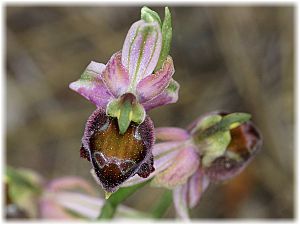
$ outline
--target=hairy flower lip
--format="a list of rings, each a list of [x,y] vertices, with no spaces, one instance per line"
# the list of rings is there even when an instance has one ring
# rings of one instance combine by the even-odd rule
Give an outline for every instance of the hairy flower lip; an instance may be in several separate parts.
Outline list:
[[[149,116],[147,116],[144,122],[138,126],[132,125],[128,132],[138,131],[140,141],[137,142],[142,149],[142,153],[138,148],[139,154],[138,152],[133,152],[131,157],[128,150],[128,154],[124,152],[115,151],[116,146],[106,146],[106,149],[100,148],[100,150],[96,149],[99,146],[104,146],[108,143],[107,139],[95,139],[99,142],[94,142],[94,138],[104,126],[104,132],[115,132],[106,129],[108,129],[105,124],[108,122],[114,130],[113,122],[114,120],[106,116],[104,109],[98,108],[92,113],[87,122],[82,140],[81,156],[88,159],[91,163],[99,182],[104,190],[108,192],[115,192],[123,182],[136,174],[138,174],[143,177],[147,177],[150,173],[154,171],[153,162],[152,147],[154,143],[153,124]],[[122,136],[117,133],[111,133],[117,137],[116,141],[119,141],[120,145],[120,151],[124,149],[124,143],[126,148],[126,150],[133,147],[123,142]],[[130,133],[126,134],[126,141],[128,136],[132,138],[129,140],[137,141],[134,136],[135,132],[130,136]],[[97,158],[103,154],[104,158]],[[130,159],[132,163],[128,165]],[[107,136],[98,136],[104,138]]]

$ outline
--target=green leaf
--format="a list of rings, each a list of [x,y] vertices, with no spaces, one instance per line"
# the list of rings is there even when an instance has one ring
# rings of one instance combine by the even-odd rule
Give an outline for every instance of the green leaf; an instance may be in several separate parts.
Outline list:
[[[116,212],[118,205],[124,201],[138,190],[143,187],[148,183],[151,181],[149,180],[142,183],[129,187],[124,188],[120,188],[117,192],[113,193],[109,199],[107,199],[104,205],[98,218],[99,219],[109,219],[113,218]]]
[[[169,54],[171,45],[172,35],[172,21],[171,14],[168,8],[169,7],[165,7],[165,15],[164,20],[162,26],[162,49],[160,55],[155,71],[160,70],[163,64],[163,63]]]
[[[145,6],[141,9],[141,19],[142,19],[147,22],[152,22],[156,21],[161,27],[161,20],[158,14],[159,13],[157,13],[149,8]]]

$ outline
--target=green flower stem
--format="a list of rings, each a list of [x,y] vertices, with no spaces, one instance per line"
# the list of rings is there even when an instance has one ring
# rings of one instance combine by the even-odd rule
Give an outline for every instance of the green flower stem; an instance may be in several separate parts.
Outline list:
[[[111,197],[107,200],[102,208],[101,212],[98,218],[99,219],[109,219],[113,218],[119,204],[126,200],[126,199],[134,193],[139,189],[143,187],[148,183],[150,182],[150,180],[130,187],[122,188],[121,187],[118,191],[111,195]]]
[[[167,210],[170,206],[172,202],[173,198],[172,197],[172,192],[171,190],[166,190],[160,200],[154,208],[153,207],[152,214],[151,212],[153,218],[159,218],[163,217]]]

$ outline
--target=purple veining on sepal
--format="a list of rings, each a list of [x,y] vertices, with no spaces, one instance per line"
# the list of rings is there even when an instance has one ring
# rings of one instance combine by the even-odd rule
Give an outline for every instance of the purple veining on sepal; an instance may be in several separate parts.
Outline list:
[[[141,20],[134,23],[131,27],[127,35],[123,45],[122,52],[122,63],[127,69],[129,74],[130,82],[134,87],[140,80],[152,73],[158,61],[161,49],[162,39],[160,27],[158,23],[156,22],[149,23]]]

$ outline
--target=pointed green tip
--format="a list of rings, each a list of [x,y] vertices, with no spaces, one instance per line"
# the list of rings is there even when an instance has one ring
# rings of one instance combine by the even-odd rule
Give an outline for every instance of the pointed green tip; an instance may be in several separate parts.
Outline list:
[[[247,113],[232,113],[225,116],[224,116],[221,122],[221,127],[226,130],[231,129],[233,129],[250,120],[251,119],[251,115]]]
[[[159,25],[161,25],[161,20],[158,14],[159,13],[157,13],[149,8],[145,6],[143,6],[141,10],[141,19],[142,19],[147,22],[154,22],[154,21],[158,22]]]
[[[105,198],[106,200],[110,198],[109,197],[114,193],[110,192],[105,192]]]
[[[237,122],[243,123],[246,122],[251,119],[251,114],[245,113],[233,113],[226,116],[231,117],[231,119]]]
[[[165,7],[165,16],[170,17],[171,15],[170,11],[168,7]]]
[[[141,10],[141,13],[144,13],[148,11],[151,11],[151,9],[146,6],[143,6]]]
[[[131,121],[127,118],[122,120],[118,118],[119,133],[122,135],[126,132],[129,126]]]

